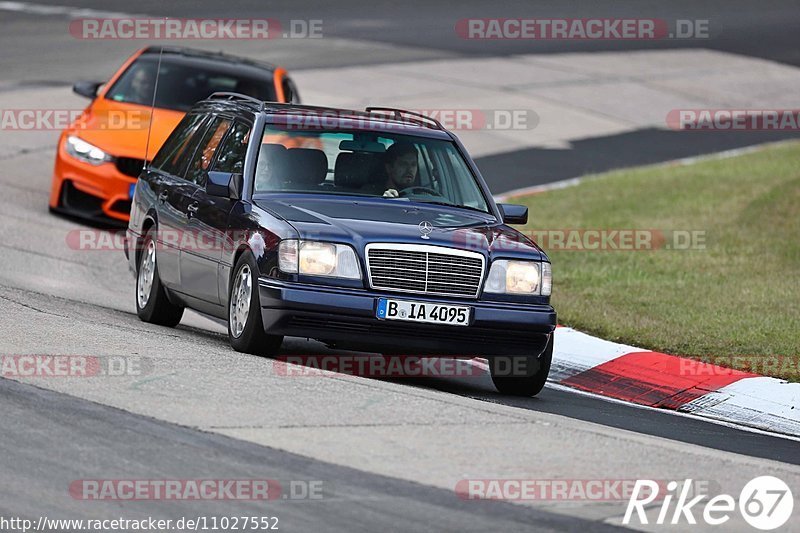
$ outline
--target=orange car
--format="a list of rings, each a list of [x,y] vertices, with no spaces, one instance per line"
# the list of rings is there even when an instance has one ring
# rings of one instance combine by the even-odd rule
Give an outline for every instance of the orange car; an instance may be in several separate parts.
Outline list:
[[[206,98],[214,92],[234,92],[246,94],[265,101],[300,103],[296,87],[283,68],[224,54],[181,48],[148,47],[139,51],[126,61],[107,83],[79,82],[72,87],[75,93],[92,99],[91,103],[75,121],[61,134],[58,145],[49,205],[51,211],[106,222],[123,224],[128,221],[132,194],[139,174],[146,158],[151,159],[184,115],[195,102]],[[151,108],[154,121],[150,129]]]

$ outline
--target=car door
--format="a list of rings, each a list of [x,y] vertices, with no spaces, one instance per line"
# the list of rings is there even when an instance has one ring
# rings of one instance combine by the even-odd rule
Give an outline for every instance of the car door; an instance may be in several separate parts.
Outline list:
[[[158,229],[157,266],[160,279],[165,286],[180,291],[180,245],[188,220],[188,206],[197,186],[185,180],[183,176],[188,163],[188,158],[193,152],[198,140],[208,123],[204,115],[193,114],[185,116],[153,160],[151,168],[158,176],[157,185],[154,189]]]
[[[226,235],[227,217],[231,204],[230,199],[211,196],[206,193],[208,173],[212,168],[218,150],[234,122],[231,118],[217,116],[213,118],[198,145],[186,171],[186,180],[197,185],[188,207],[187,237],[181,250],[180,266],[181,270],[181,284],[184,292],[193,297],[215,304],[220,304],[217,277],[220,258]]]

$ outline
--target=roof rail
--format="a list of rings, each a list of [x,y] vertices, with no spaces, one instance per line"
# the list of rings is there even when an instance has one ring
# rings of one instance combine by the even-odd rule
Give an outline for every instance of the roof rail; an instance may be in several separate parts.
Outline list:
[[[365,111],[370,114],[374,113],[393,114],[395,119],[409,121],[434,129],[444,130],[445,129],[439,121],[424,114],[412,111],[395,108],[385,107],[367,107]]]
[[[407,110],[385,107],[367,107],[364,111],[352,110],[323,106],[262,101],[246,95],[230,92],[215,92],[207,99],[226,99],[230,100],[237,99],[259,104],[259,110],[277,114],[333,113],[339,116],[360,117],[369,118],[373,115],[379,114],[389,119],[407,123],[410,122],[423,127],[444,131],[445,129],[439,121],[423,114]]]
[[[363,112],[344,109],[326,106],[273,102],[266,102],[265,105],[271,112],[287,114],[305,112],[328,112],[340,115],[367,115]]]
[[[216,92],[212,94],[206,99],[216,99],[237,100],[241,100],[253,103],[258,104],[260,110],[264,110],[265,102],[261,100],[254,97],[239,93],[231,92]]]

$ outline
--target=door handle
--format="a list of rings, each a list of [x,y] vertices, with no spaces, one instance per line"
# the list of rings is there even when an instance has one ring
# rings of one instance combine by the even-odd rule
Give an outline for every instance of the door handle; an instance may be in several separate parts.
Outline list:
[[[161,192],[158,196],[158,200],[162,203],[164,203],[166,200],[168,196],[168,193],[166,192]]]
[[[195,202],[187,206],[187,211],[190,213],[196,213],[198,210],[199,204]]]

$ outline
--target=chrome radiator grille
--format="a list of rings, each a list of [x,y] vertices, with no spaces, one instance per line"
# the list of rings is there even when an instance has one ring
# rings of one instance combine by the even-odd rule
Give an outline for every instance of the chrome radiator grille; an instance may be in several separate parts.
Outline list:
[[[371,288],[392,291],[476,298],[484,275],[484,257],[478,253],[436,246],[405,244],[369,244],[366,249],[368,271]]]

